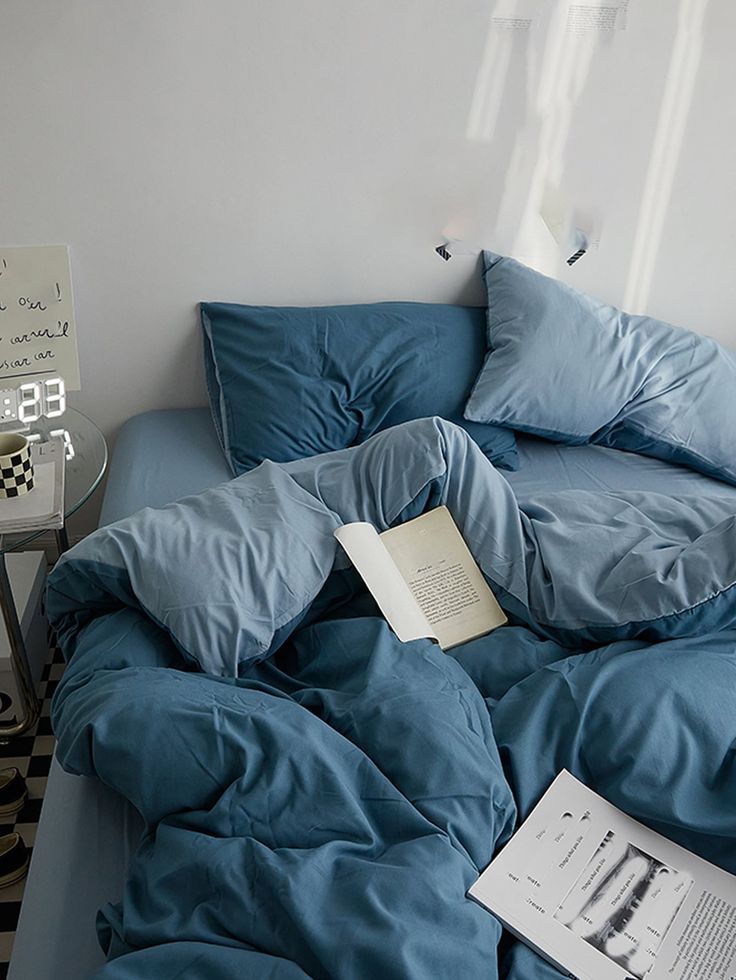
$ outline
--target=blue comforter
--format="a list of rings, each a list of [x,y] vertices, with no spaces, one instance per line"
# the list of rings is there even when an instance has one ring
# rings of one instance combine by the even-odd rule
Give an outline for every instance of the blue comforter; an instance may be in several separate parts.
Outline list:
[[[70,771],[96,776],[131,800],[147,825],[122,903],[102,909],[97,928],[110,959],[101,978],[440,978],[533,980],[561,976],[527,949],[506,939],[496,919],[464,896],[469,886],[563,766],[628,813],[730,871],[736,872],[736,527],[731,500],[566,491],[520,501],[460,428],[424,419],[380,434],[361,447],[284,465],[267,464],[229,483],[160,510],[147,510],[93,534],[65,556],[50,578],[49,611],[69,663],[55,698],[53,716],[60,762]],[[511,620],[510,625],[445,654],[426,640],[401,645],[378,614],[338,549],[331,531],[348,520],[370,519],[380,530],[446,503]]]

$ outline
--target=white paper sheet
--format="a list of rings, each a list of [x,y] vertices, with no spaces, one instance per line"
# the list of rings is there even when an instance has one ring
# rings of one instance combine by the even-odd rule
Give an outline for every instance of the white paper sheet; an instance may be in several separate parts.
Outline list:
[[[0,247],[0,387],[14,387],[24,380],[35,381],[48,377],[63,377],[67,390],[80,390],[80,381],[68,247],[64,244],[7,248]]]

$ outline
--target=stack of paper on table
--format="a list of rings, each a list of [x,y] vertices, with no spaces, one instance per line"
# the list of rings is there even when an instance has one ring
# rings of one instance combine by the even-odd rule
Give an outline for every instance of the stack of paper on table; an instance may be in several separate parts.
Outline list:
[[[63,441],[59,436],[46,442],[34,444],[32,448],[32,458],[34,469],[34,487],[30,492],[18,497],[0,499],[0,534],[20,533],[46,529],[60,529],[64,522],[64,493],[65,451]]]

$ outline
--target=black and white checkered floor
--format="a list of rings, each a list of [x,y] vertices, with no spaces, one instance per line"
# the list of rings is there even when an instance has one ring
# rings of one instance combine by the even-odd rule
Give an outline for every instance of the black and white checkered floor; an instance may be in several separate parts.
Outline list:
[[[0,835],[15,831],[20,833],[28,848],[32,851],[42,803],[53,754],[54,742],[50,720],[50,708],[51,698],[63,671],[64,663],[60,653],[52,648],[47,664],[44,668],[39,694],[42,700],[41,716],[36,726],[25,735],[10,740],[7,745],[0,745],[0,768],[16,766],[26,778],[29,794],[28,801],[12,822],[0,824]],[[16,930],[26,879],[0,890],[0,980],[5,980]]]

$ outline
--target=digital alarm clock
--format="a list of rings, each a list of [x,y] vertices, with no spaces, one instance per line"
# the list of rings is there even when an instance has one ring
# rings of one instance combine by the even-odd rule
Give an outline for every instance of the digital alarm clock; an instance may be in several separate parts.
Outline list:
[[[0,389],[0,424],[19,422],[22,426],[37,421],[40,417],[53,418],[61,416],[66,408],[66,391],[63,379],[58,377],[48,379],[25,382],[15,388]]]
[[[12,430],[22,428],[25,432],[31,424],[43,417],[50,419],[60,417],[66,411],[66,391],[63,379],[58,377],[36,381],[25,382],[15,388],[0,389],[0,430]],[[55,429],[48,432],[48,436],[53,437],[62,436],[64,443],[66,460],[74,459],[74,450],[69,432],[65,429]],[[29,433],[28,438],[29,442],[40,442],[42,438],[41,433]]]

